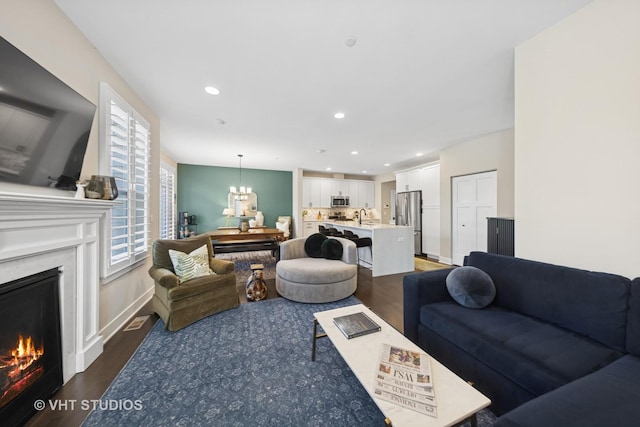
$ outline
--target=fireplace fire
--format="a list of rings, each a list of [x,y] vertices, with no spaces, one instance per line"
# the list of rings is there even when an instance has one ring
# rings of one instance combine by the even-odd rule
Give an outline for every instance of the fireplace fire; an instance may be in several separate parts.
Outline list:
[[[60,317],[58,299],[58,270],[54,269],[5,284],[0,284],[0,324],[4,326],[0,332],[0,419],[3,425],[21,425],[34,413],[34,401],[48,399],[62,384],[62,360],[60,338]]]
[[[0,409],[36,382],[44,374],[44,367],[38,362],[44,354],[44,348],[41,346],[37,348],[33,343],[32,337],[28,336],[25,340],[21,334],[19,336],[16,348],[12,350],[10,355],[0,355],[0,382],[3,392],[0,396]]]

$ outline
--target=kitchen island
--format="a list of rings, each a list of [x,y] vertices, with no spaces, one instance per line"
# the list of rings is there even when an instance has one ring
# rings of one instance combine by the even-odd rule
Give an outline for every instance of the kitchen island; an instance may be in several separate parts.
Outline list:
[[[359,224],[355,221],[328,221],[323,224],[328,228],[333,227],[340,231],[349,230],[360,237],[370,237],[372,241],[372,247],[358,248],[359,264],[372,270],[373,277],[414,271],[414,249],[413,226],[400,226],[388,224]]]

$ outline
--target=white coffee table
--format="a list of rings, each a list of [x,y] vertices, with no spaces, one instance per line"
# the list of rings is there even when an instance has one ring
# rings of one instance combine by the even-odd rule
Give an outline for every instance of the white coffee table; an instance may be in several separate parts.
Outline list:
[[[318,323],[381,411],[394,427],[413,426],[453,426],[470,419],[472,426],[477,425],[476,413],[491,403],[489,399],[437,361],[431,357],[431,366],[438,417],[437,418],[422,414],[376,397],[373,392],[375,375],[381,345],[385,343],[420,352],[425,352],[405,337],[364,305],[360,304],[352,306],[314,313],[314,333],[312,353],[312,360],[315,360],[316,340],[326,335],[317,333]],[[346,339],[333,323],[335,317],[357,312],[364,312],[381,327],[381,331],[351,339]]]

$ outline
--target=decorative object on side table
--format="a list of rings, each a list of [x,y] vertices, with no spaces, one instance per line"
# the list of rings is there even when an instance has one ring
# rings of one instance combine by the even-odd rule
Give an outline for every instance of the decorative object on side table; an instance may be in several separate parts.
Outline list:
[[[246,296],[248,301],[258,301],[267,298],[267,287],[265,282],[263,278],[263,274],[264,264],[253,264],[250,266],[252,273],[247,280],[246,289]]]

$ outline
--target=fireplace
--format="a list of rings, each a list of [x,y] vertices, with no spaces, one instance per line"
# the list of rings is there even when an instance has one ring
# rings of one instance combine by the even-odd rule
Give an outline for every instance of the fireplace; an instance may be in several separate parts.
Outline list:
[[[59,299],[59,270],[56,268],[0,285],[0,372],[0,419],[4,425],[21,425],[34,413],[34,402],[40,399],[45,401],[63,384]]]
[[[29,275],[53,269],[59,270],[59,302],[63,383],[69,381],[76,373],[84,371],[102,352],[103,340],[99,330],[100,267],[101,225],[116,202],[104,200],[79,199],[51,194],[28,194],[3,192],[0,185],[0,284],[14,281]]]

